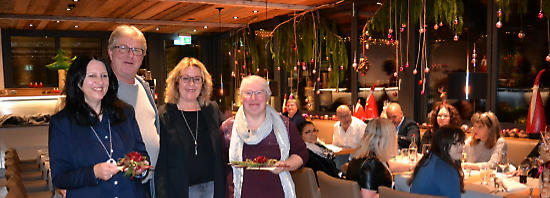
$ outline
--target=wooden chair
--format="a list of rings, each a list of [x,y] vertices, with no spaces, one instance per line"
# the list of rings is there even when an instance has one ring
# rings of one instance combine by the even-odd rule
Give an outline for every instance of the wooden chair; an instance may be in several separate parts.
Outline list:
[[[320,190],[321,194],[321,198],[336,198],[340,197],[344,198],[361,198],[361,194],[359,185],[355,181],[345,180],[333,177],[321,171],[316,171]]]
[[[8,189],[8,193],[5,198],[50,198],[54,195],[53,194],[50,190],[32,192],[28,192],[21,179],[19,176],[16,175],[9,178],[6,185]]]
[[[291,172],[292,178],[294,182],[295,186],[296,194],[297,198],[320,198],[320,192],[317,183],[316,178],[312,169],[308,167],[304,167],[302,168]]]
[[[446,198],[443,196],[438,196],[419,194],[406,192],[395,190],[391,188],[384,186],[380,186],[378,189],[380,198]]]
[[[507,153],[509,161],[509,162],[517,167],[527,156],[531,151],[538,143],[538,141],[536,140],[513,138],[506,138],[507,146]]]

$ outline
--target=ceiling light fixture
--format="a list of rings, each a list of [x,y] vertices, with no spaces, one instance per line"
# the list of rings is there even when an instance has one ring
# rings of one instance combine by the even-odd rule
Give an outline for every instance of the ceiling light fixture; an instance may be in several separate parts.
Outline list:
[[[383,4],[381,2],[377,2],[376,4],[381,6]]]
[[[204,29],[207,29],[209,27],[206,25],[205,24]]]
[[[78,2],[80,0],[73,0],[74,2]]]
[[[74,25],[74,28],[78,28],[79,26],[78,25]]]
[[[193,29],[193,32],[197,32],[197,30],[195,29]]]
[[[235,19],[236,19],[240,18],[237,16],[232,17]]]
[[[30,27],[34,27],[33,26],[32,22],[31,24],[29,24]]]
[[[68,4],[67,7],[67,9],[65,10],[69,11],[75,8],[77,6],[74,4]]]
[[[253,10],[253,13],[258,13],[260,11],[256,10]]]
[[[155,30],[158,31],[161,29],[158,27],[156,27]]]
[[[58,21],[57,19],[56,23],[60,23],[59,19]]]

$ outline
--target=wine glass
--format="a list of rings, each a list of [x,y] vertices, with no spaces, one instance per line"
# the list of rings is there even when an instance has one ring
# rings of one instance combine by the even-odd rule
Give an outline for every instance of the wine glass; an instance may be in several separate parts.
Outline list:
[[[504,174],[507,167],[508,169],[509,164],[508,159],[506,153],[507,152],[503,152],[501,156],[501,158],[497,165],[498,165],[498,166],[501,170],[502,176],[504,179]]]

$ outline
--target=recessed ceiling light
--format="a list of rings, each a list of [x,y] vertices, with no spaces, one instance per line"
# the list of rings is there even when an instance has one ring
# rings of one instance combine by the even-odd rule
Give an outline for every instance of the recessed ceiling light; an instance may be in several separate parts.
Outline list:
[[[194,29],[193,28],[193,32],[196,32],[198,30]]]
[[[260,11],[256,10],[253,10],[253,13],[258,13]]]
[[[158,27],[156,27],[155,30],[158,31],[161,29]]]
[[[78,2],[80,0],[73,0],[74,2]]]
[[[67,11],[70,11],[72,9],[70,8],[66,8]]]
[[[60,23],[59,19],[58,21],[57,19],[56,23]]]
[[[205,24],[204,29],[207,29],[209,27],[206,25]]]
[[[78,25],[74,25],[74,28],[78,28],[79,26]]]
[[[240,18],[237,16],[232,17],[235,19],[236,19]]]
[[[375,3],[378,5],[382,5],[382,3],[380,2]]]
[[[30,27],[33,27],[33,24],[29,24]]]

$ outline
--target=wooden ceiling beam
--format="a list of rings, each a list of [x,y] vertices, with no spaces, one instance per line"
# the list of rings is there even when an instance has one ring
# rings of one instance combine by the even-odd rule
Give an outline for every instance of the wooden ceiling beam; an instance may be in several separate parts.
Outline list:
[[[215,22],[191,22],[179,21],[157,20],[145,20],[133,19],[111,18],[85,17],[65,16],[58,16],[36,15],[24,15],[4,14],[0,14],[0,19],[13,20],[34,20],[57,21],[84,22],[110,23],[127,24],[153,25],[163,25],[186,26],[190,26],[195,27],[199,26],[201,27],[205,25],[210,26],[215,26],[219,28],[220,24]],[[222,23],[221,26],[224,27],[234,28],[241,27],[245,27],[245,24],[231,23]]]
[[[260,8],[264,8],[266,7],[266,3],[261,1],[238,0],[158,0],[161,1],[171,1],[189,3],[210,4],[218,6],[236,6],[245,7]],[[315,7],[303,5],[290,4],[274,3],[269,3],[268,1],[267,6],[267,7],[273,9],[294,10],[298,11],[311,9]]]

